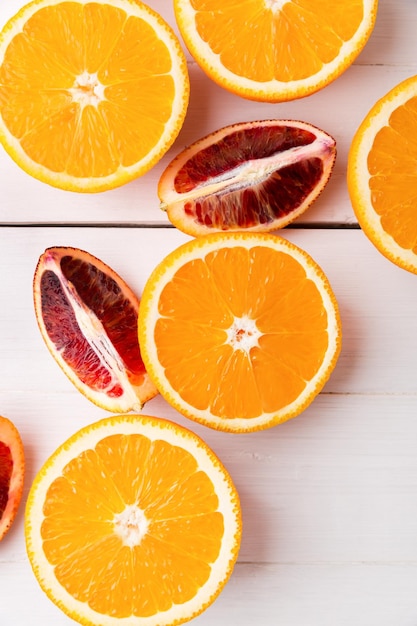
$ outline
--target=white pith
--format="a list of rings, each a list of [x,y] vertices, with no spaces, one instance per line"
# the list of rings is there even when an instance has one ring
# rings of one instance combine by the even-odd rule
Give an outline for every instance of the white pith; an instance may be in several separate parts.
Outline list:
[[[72,95],[73,101],[79,104],[81,108],[83,108],[88,105],[97,107],[99,103],[105,99],[104,91],[105,87],[98,79],[97,73],[89,73],[86,71],[79,75],[76,79],[73,87],[69,89],[69,93]]]
[[[114,519],[114,528],[116,533],[122,540],[123,544],[131,548],[139,545],[147,532],[149,524],[144,511],[135,505],[127,505],[125,509],[120,513],[117,514]]]
[[[265,8],[270,10],[274,12],[279,12],[288,1],[289,0],[264,0],[264,2]]]
[[[252,348],[258,345],[258,340],[262,335],[257,326],[256,321],[247,316],[242,317],[236,317],[232,325],[227,332],[227,343],[235,350],[241,350],[248,354]]]

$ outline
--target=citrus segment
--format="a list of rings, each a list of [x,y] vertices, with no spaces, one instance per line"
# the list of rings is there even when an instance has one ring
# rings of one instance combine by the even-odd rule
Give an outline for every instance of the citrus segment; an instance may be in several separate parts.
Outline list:
[[[159,180],[158,191],[162,208],[166,210],[170,221],[181,230],[194,236],[216,231],[237,230],[268,231],[283,227],[301,215],[319,195],[328,182],[336,157],[336,142],[330,135],[305,122],[282,120],[270,120],[236,124],[221,129],[194,143],[179,154],[167,167]]]
[[[175,14],[180,31],[190,52],[205,72],[221,86],[239,95],[253,100],[279,102],[306,96],[322,88],[342,74],[351,64],[364,47],[374,27],[378,2],[374,0],[345,0],[337,2],[322,0],[313,3],[309,0],[246,0],[242,2],[211,0],[174,0]]]
[[[352,142],[349,154],[347,178],[352,205],[358,220],[364,232],[380,252],[397,265],[413,273],[417,273],[417,220],[415,215],[417,180],[416,164],[417,160],[417,77],[411,77],[395,87],[378,101],[367,114],[357,130]]]
[[[43,338],[51,354],[74,385],[93,402],[110,411],[123,412],[141,408],[144,402],[156,395],[157,391],[147,374],[142,360],[137,335],[139,299],[121,277],[108,266],[88,252],[68,247],[51,247],[41,255],[36,268],[33,286],[36,317]]]
[[[6,150],[25,171],[49,184],[71,190],[90,192],[101,191],[118,186],[148,171],[162,156],[174,141],[182,125],[188,102],[189,83],[185,57],[175,34],[160,16],[143,3],[130,0],[74,0],[70,2],[53,0],[36,0],[21,9],[7,24],[0,35],[0,139]]]
[[[230,576],[239,551],[241,532],[241,516],[238,494],[226,469],[203,441],[186,429],[168,421],[148,416],[112,417],[90,425],[75,434],[53,454],[36,476],[28,498],[25,524],[27,551],[38,582],[52,600],[68,615],[85,625],[110,626],[127,622],[131,626],[151,626],[183,623],[202,612],[217,596]]]
[[[0,542],[10,529],[16,516],[22,498],[25,470],[25,456],[22,441],[19,432],[13,423],[7,418],[0,416]]]
[[[277,424],[297,415],[311,402],[324,385],[335,365],[341,346],[341,331],[337,303],[327,279],[320,268],[306,253],[284,239],[267,234],[241,232],[230,234],[218,233],[192,240],[172,252],[157,266],[144,287],[139,316],[139,337],[143,357],[149,374],[166,400],[187,417],[220,430],[241,432],[261,429]]]

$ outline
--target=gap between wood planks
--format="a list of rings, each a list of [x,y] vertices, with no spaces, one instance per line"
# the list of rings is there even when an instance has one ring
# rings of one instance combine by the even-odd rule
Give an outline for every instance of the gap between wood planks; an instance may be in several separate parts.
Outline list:
[[[80,223],[76,222],[71,223],[65,222],[47,222],[43,223],[21,222],[8,222],[0,224],[0,228],[54,228],[58,227],[73,228],[101,228],[105,229],[110,228],[125,229],[175,229],[175,225],[158,222],[140,223],[128,222],[124,223],[98,222],[84,222]],[[287,228],[302,230],[300,229],[311,230],[361,230],[360,224],[354,223],[329,223],[325,222],[305,223],[300,222],[293,223]]]

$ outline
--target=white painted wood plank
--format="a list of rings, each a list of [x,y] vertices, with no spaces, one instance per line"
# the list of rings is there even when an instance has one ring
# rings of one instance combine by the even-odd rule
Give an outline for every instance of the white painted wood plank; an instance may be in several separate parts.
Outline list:
[[[351,140],[359,124],[374,102],[400,81],[417,72],[415,49],[415,34],[417,27],[417,6],[411,1],[380,0],[379,10],[376,27],[367,45],[353,66],[334,82],[323,90],[307,98],[277,105],[251,102],[229,93],[217,86],[205,76],[188,55],[191,84],[191,97],[188,113],[182,130],[176,142],[162,160],[146,175],[118,189],[98,194],[78,194],[54,189],[30,177],[19,169],[1,147],[0,152],[0,223],[92,223],[167,223],[166,215],[160,210],[157,195],[157,183],[164,168],[177,152],[193,141],[225,125],[241,121],[272,118],[301,119],[317,125],[334,136],[338,147],[338,156],[332,179],[323,194],[299,221],[310,223],[350,224],[355,222],[345,183],[347,155]],[[148,3],[161,13],[177,32],[171,4],[163,0],[154,0]],[[0,25],[24,4],[23,0],[10,0],[0,4]]]
[[[199,425],[181,416],[158,397],[148,403],[143,413],[178,422],[204,439],[227,467],[240,494],[243,514],[243,538],[239,558],[240,563],[298,564],[369,563],[387,566],[392,563],[417,564],[417,459],[415,452],[417,441],[417,396],[320,395],[302,415],[272,429],[256,433],[227,435]],[[58,446],[81,427],[107,416],[106,412],[77,395],[62,395],[52,390],[48,393],[3,394],[2,412],[14,420],[22,435],[28,463],[25,498],[36,472]],[[0,563],[23,561],[25,557],[22,507],[14,528],[1,544]]]
[[[415,591],[417,580],[417,567],[399,564],[384,568],[370,564],[325,565],[321,566],[279,564],[275,565],[238,564],[232,577],[220,596],[210,608],[190,623],[194,626],[247,626],[257,624],[264,626],[342,626],[416,626]],[[19,563],[2,581],[2,620],[5,625],[56,626],[74,626],[74,622],[53,605],[37,587],[27,563]]]
[[[229,470],[241,496],[244,532],[238,563],[231,580],[216,604],[194,622],[203,626],[225,623],[246,626],[257,620],[267,626],[282,623],[286,626],[370,626],[415,625],[415,588],[417,569],[417,423],[415,301],[414,276],[393,266],[375,251],[359,230],[286,229],[285,235],[313,255],[329,276],[340,302],[345,336],[341,360],[324,391],[301,416],[268,431],[243,435],[229,435],[204,428],[179,415],[159,396],[147,404],[143,412],[174,420],[202,435]],[[51,604],[37,586],[26,558],[23,534],[24,503],[33,478],[47,457],[68,437],[84,425],[108,415],[78,393],[60,371],[45,348],[37,328],[32,307],[31,280],[38,255],[48,245],[75,245],[89,250],[113,266],[139,292],[150,270],[168,251],[188,238],[173,229],[77,228],[1,228],[0,265],[2,269],[0,344],[0,412],[16,422],[25,443],[28,468],[24,500],[14,527],[0,546],[0,574],[2,578],[2,614],[3,623],[66,626],[72,623]]]
[[[159,399],[148,404],[148,413],[176,420],[203,436],[229,469],[241,495],[244,531],[239,560],[230,582],[216,604],[194,623],[208,626],[220,623],[250,625],[257,616],[261,623],[272,626],[283,620],[286,626],[321,626],[354,623],[358,626],[390,626],[394,623],[413,626],[411,619],[416,617],[415,588],[417,569],[417,458],[415,454],[417,431],[415,420],[417,401],[416,397],[321,396],[304,415],[269,431],[247,435],[226,435],[195,425],[180,417]],[[103,411],[74,396],[65,398],[53,392],[48,396],[16,394],[7,395],[1,409],[11,415],[19,427],[26,445],[28,464],[27,490],[34,474],[53,449],[79,427],[103,416]],[[30,614],[33,626],[50,623],[60,626],[72,623],[50,603],[37,586],[26,558],[23,537],[23,513],[21,509],[15,525],[0,547],[0,569],[2,573],[2,617],[19,626],[27,623]]]
[[[208,626],[222,624],[233,626],[260,624],[264,626],[338,626],[414,626],[416,622],[415,589],[417,575],[416,568],[398,565],[387,568],[370,565],[351,564],[344,566],[294,566],[290,565],[266,566],[248,565],[238,566],[228,588],[207,613],[195,621],[195,626]]]

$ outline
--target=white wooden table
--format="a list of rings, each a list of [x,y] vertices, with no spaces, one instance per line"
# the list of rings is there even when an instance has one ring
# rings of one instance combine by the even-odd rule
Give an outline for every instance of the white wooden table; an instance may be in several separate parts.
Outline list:
[[[147,404],[144,412],[178,421],[199,433],[223,460],[241,493],[244,529],[240,555],[231,580],[215,603],[193,622],[198,626],[249,626],[417,626],[417,277],[392,265],[373,248],[356,224],[348,197],[345,178],[348,148],[354,131],[374,102],[398,82],[417,73],[417,0],[380,0],[376,27],[366,47],[353,66],[329,87],[306,99],[278,105],[253,103],[226,93],[209,81],[190,59],[191,99],[186,122],[173,148],[150,173],[118,190],[94,195],[82,195],[53,189],[27,176],[0,148],[0,259],[1,275],[0,342],[0,413],[13,420],[22,434],[27,458],[27,476],[23,502],[14,526],[0,545],[0,626],[70,626],[73,622],[59,611],[40,590],[27,561],[23,532],[24,502],[34,474],[58,445],[80,427],[105,415],[78,393],[57,367],[40,337],[32,305],[32,276],[39,256],[47,246],[68,245],[86,249],[114,267],[139,294],[148,275],[158,260],[188,237],[171,227],[158,205],[155,186],[165,164],[186,144],[231,122],[274,117],[301,119],[322,127],[337,139],[338,156],[334,174],[321,197],[296,225],[281,233],[308,251],[328,275],[340,305],[344,337],[342,355],[326,388],[302,415],[274,429],[255,434],[229,435],[191,424],[158,397]],[[150,4],[176,28],[169,0],[148,0]],[[22,0],[1,0],[0,25],[23,4]]]

